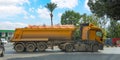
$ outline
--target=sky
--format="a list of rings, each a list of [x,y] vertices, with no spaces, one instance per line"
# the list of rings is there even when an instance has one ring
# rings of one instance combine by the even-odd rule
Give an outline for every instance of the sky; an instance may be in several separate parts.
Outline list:
[[[0,30],[14,30],[16,28],[20,28],[25,27],[29,25],[41,25],[46,24],[44,25],[48,25],[52,24],[50,22],[50,18],[49,13],[50,13],[48,9],[46,8],[45,7],[46,4],[52,2],[57,4],[57,8],[53,11],[53,16],[54,14],[53,21],[54,25],[59,24],[60,24],[60,21],[62,13],[63,13],[68,10],[74,10],[76,12],[80,13],[81,15],[85,13],[89,15],[90,14],[91,14],[90,10],[87,4],[88,0],[0,0]]]

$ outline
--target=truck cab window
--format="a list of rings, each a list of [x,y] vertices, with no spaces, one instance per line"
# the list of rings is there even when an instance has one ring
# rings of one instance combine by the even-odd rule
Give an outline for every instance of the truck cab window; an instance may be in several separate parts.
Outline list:
[[[102,37],[102,32],[101,31],[97,31],[96,34],[96,36]]]

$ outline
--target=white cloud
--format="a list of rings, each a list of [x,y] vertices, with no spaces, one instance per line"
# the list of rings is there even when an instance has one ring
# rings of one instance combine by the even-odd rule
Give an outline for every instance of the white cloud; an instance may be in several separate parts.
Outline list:
[[[50,13],[47,8],[43,7],[41,7],[37,9],[37,13],[38,13],[40,18],[47,19],[49,19],[50,18],[49,13]]]
[[[8,22],[0,22],[0,27],[1,25],[0,30],[14,30],[15,28],[19,28],[26,27],[28,25],[24,23],[16,22],[17,23],[6,21]]]
[[[23,5],[24,3],[28,3],[29,4],[30,3],[29,0],[0,0],[0,5]]]
[[[88,5],[87,4],[89,0],[85,0],[84,6],[89,12],[90,10],[90,9]]]
[[[0,17],[5,17],[14,16],[18,14],[26,14],[27,13],[24,8],[23,5],[25,3],[29,4],[29,1],[27,0],[0,0]]]
[[[51,2],[56,3],[59,9],[60,8],[70,8],[71,9],[77,6],[78,4],[78,0],[51,0]]]
[[[23,13],[26,14],[26,11],[21,7],[14,6],[10,5],[12,6],[0,6],[0,16],[4,16],[9,17],[7,16],[12,16]]]

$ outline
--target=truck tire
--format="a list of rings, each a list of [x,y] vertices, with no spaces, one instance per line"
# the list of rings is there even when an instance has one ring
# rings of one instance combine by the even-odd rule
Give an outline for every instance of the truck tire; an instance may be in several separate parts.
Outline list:
[[[98,52],[98,46],[97,45],[93,45],[92,48],[93,53],[94,52]]]
[[[23,52],[25,48],[24,48],[23,44],[16,44],[14,47],[15,51],[18,52]]]
[[[28,52],[32,52],[35,51],[35,45],[31,43],[28,43],[26,47],[26,51]]]
[[[37,43],[38,52],[39,50],[40,52],[45,51],[46,47],[47,49],[47,44],[44,42],[41,42]]]
[[[68,52],[72,52],[74,48],[75,47],[71,44],[66,44],[65,47],[65,51]]]

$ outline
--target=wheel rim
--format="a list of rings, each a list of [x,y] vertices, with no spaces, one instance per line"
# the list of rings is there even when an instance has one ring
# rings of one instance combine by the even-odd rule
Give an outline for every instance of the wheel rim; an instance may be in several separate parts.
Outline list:
[[[17,44],[15,47],[15,50],[18,52],[23,52],[24,48],[25,47],[21,44]]]
[[[68,52],[72,52],[73,50],[73,46],[71,44],[67,44],[69,45],[66,45],[66,51]]]
[[[46,47],[46,44],[44,43],[38,43],[37,46],[38,50],[41,51],[45,51]]]
[[[35,46],[32,44],[28,44],[26,48],[27,51],[29,52],[33,52],[35,50]]]

